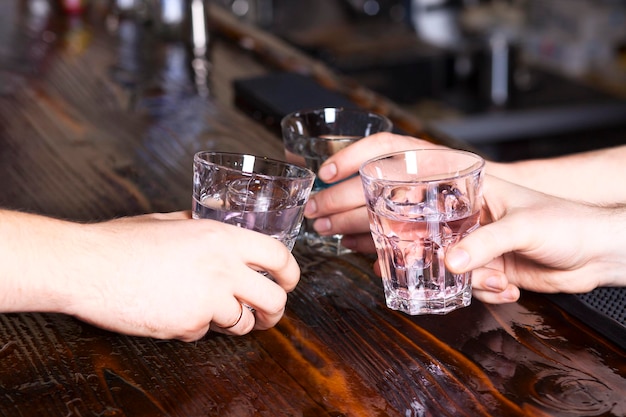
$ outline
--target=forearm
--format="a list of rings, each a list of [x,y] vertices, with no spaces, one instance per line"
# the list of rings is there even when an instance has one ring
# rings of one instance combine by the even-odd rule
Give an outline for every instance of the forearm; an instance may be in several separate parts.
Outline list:
[[[69,265],[63,265],[67,256],[67,241],[71,239],[70,235],[78,225],[40,216],[3,210],[0,210],[0,312],[43,311],[49,312],[62,311],[65,301],[64,293],[68,290],[64,269]]]
[[[598,150],[553,158],[528,160],[509,163],[489,163],[487,169],[488,173],[512,182],[546,193],[573,200],[580,200],[605,205],[617,204],[626,202],[626,187],[621,186],[620,182],[626,177],[626,145],[612,148]]]
[[[595,245],[600,249],[597,251],[600,262],[606,264],[606,272],[601,281],[600,286],[618,286],[622,287],[626,286],[626,205],[622,205],[614,208],[598,208],[601,212],[597,218],[587,220],[587,227],[592,230],[588,233],[595,239],[588,244]]]

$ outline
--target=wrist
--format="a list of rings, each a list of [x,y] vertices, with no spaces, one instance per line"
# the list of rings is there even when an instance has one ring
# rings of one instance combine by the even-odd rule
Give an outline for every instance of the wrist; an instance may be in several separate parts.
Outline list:
[[[519,169],[517,162],[504,162],[486,161],[485,169],[485,173],[491,176],[493,176],[509,182],[517,184],[522,185],[519,180],[520,174],[518,173]]]
[[[599,249],[598,256],[604,264],[606,264],[605,272],[600,279],[599,286],[626,286],[626,206],[620,206],[616,207],[599,207],[599,216],[595,219],[589,219],[590,235],[597,236],[597,239],[592,241],[592,244],[597,244]]]

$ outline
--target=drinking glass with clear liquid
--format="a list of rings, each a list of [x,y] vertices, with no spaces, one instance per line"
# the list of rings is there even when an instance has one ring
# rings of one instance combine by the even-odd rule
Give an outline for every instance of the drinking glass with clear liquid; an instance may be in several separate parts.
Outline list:
[[[192,216],[196,219],[212,219],[259,232],[273,237],[281,241],[291,250],[299,233],[303,218],[304,206],[310,194],[315,176],[309,169],[273,159],[245,154],[205,151],[194,155]]]
[[[360,170],[370,222],[370,229],[376,248],[380,265],[386,302],[389,308],[411,314],[443,314],[471,304],[471,273],[455,274],[447,270],[444,261],[447,249],[479,226],[482,192],[484,161],[480,156],[469,152],[446,149],[422,149],[385,155],[368,161],[361,166]]]
[[[319,109],[297,111],[286,116],[281,120],[281,125],[286,158],[288,162],[309,168],[316,173],[324,161],[337,152],[364,137],[379,132],[390,132],[393,124],[385,116],[359,109],[335,108],[321,108]],[[320,252],[336,255],[348,253],[351,251],[341,245],[342,235],[322,236],[315,232],[312,226],[313,221],[305,219],[301,238],[308,247]],[[313,188],[314,193],[332,185],[324,182],[316,178]]]

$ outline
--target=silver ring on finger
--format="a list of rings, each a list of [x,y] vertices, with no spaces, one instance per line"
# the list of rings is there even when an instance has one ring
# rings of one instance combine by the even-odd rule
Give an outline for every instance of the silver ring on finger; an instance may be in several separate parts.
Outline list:
[[[230,329],[236,326],[240,321],[243,315],[243,305],[240,303],[239,302],[240,311],[239,315],[236,321],[232,324],[228,326],[217,326],[220,327],[222,329]]]

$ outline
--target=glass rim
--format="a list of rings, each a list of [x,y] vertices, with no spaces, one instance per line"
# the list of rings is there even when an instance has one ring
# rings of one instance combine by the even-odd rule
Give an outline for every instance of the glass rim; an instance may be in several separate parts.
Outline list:
[[[387,125],[390,131],[393,127],[393,122],[386,116],[382,114],[366,109],[355,107],[356,108],[348,107],[323,106],[325,107],[308,108],[296,110],[284,116],[281,120],[281,126],[290,119],[306,115],[323,113],[329,110],[333,110],[337,113],[347,113],[360,114],[374,117],[382,121]]]
[[[431,183],[449,181],[457,178],[471,176],[481,171],[484,167],[486,163],[485,159],[478,154],[473,152],[459,149],[447,148],[417,148],[398,151],[376,156],[363,162],[359,168],[359,175],[371,181],[386,182],[400,184]],[[435,179],[424,179],[422,180],[414,178],[405,180],[399,179],[388,179],[375,177],[367,174],[363,170],[369,165],[387,159],[393,158],[402,155],[406,155],[410,153],[451,153],[464,155],[476,160],[465,168],[455,171],[453,175],[445,175],[445,173]]]
[[[199,151],[194,154],[193,161],[207,165],[213,165],[236,172],[240,173],[245,176],[265,178],[283,178],[293,180],[314,180],[316,175],[313,171],[305,167],[290,163],[279,159],[242,152],[214,151]],[[297,172],[302,174],[302,176],[274,175],[255,172],[253,171],[246,171],[228,166],[224,166],[217,162],[213,162],[202,158],[203,155],[219,155],[243,158],[247,157],[254,158],[255,163],[257,159],[263,161],[293,169]]]

